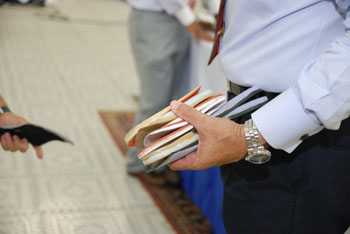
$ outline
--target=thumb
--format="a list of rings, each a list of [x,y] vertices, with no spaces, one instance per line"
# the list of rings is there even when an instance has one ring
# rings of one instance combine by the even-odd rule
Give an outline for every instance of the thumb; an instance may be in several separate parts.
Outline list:
[[[206,115],[197,110],[192,107],[177,101],[172,101],[171,104],[171,108],[174,113],[180,118],[186,121],[195,127],[199,133],[203,126],[205,126],[205,121],[210,117]]]
[[[43,152],[41,147],[39,146],[33,146],[33,147],[36,152],[38,158],[41,159],[43,158]]]

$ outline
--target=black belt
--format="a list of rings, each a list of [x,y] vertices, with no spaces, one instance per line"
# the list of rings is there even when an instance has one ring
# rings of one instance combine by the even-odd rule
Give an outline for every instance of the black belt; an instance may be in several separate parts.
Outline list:
[[[251,87],[249,87],[241,86],[231,82],[232,81],[227,80],[228,87],[228,91],[236,96],[238,95],[249,88]],[[259,96],[265,96],[270,100],[271,100],[276,97],[279,93],[268,92],[263,90]]]

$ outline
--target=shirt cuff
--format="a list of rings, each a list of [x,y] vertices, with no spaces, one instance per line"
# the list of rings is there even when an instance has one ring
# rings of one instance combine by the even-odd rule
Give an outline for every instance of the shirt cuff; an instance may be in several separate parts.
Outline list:
[[[180,9],[174,14],[177,19],[185,26],[187,26],[191,24],[195,21],[195,16],[191,8],[187,5],[184,6],[184,7]]]
[[[218,15],[220,6],[220,1],[216,0],[218,1],[208,1],[208,4],[207,2],[209,12],[214,15]]]
[[[290,153],[306,138],[317,133],[323,129],[321,125],[316,123],[310,114],[306,113],[298,97],[294,92],[293,87],[287,90],[253,113],[252,118],[256,126],[260,133],[268,143],[268,144],[274,148],[283,150]]]

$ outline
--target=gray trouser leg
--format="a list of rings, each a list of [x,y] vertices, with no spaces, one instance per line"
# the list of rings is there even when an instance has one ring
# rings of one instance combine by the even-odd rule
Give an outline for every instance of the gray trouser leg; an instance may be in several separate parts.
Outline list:
[[[170,103],[176,86],[181,77],[184,62],[188,52],[190,41],[190,37],[185,28],[173,17],[161,12],[154,12],[133,10],[129,20],[129,30],[132,49],[140,81],[141,90],[139,107],[135,122],[137,124],[162,109]],[[128,152],[126,163],[128,172],[133,173],[142,171],[146,168],[137,157],[137,152],[141,148],[133,148]]]

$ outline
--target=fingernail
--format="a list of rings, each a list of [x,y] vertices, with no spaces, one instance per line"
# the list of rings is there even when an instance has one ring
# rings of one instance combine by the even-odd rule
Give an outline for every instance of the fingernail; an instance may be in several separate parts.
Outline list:
[[[172,101],[171,104],[171,109],[176,111],[177,109],[181,103],[177,101]]]

